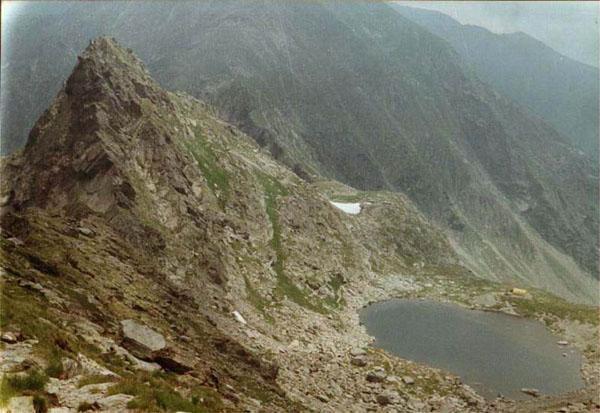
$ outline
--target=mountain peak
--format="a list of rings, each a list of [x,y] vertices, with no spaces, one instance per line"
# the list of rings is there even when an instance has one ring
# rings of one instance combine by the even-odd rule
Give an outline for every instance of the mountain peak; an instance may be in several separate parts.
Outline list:
[[[31,132],[23,155],[27,162],[30,178],[22,180],[15,204],[24,206],[31,205],[43,207],[50,205],[63,207],[83,202],[89,209],[98,212],[105,212],[113,207],[130,205],[132,190],[125,172],[127,162],[135,148],[142,146],[141,139],[151,148],[157,140],[164,139],[165,131],[159,126],[161,117],[173,112],[174,106],[168,94],[150,76],[139,59],[129,50],[122,47],[113,39],[102,37],[92,41],[85,51],[79,56],[77,65],[50,107],[35,125]],[[103,193],[90,198],[86,187],[92,185],[102,188]]]
[[[111,90],[117,99],[121,101],[124,97],[133,98],[125,95],[140,95],[146,97],[148,87],[156,88],[156,84],[150,77],[143,64],[130,49],[123,48],[115,39],[102,37],[91,41],[86,49],[78,58],[78,63],[65,84],[65,93],[70,96],[86,99],[97,97],[104,92]]]

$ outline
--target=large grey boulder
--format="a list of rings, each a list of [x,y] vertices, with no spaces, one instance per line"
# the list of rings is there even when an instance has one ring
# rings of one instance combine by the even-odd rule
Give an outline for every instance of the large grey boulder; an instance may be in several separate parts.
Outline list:
[[[123,339],[121,344],[135,356],[142,359],[152,361],[156,352],[158,352],[166,347],[166,342],[164,337],[159,333],[131,319],[121,321]]]

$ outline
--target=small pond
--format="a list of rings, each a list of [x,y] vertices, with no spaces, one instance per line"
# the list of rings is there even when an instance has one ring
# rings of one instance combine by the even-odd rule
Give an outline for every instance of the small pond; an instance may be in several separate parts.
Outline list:
[[[520,388],[536,388],[543,394],[557,394],[581,388],[584,384],[580,375],[581,355],[571,347],[564,347],[557,344],[558,338],[540,323],[499,313],[470,310],[455,305],[423,300],[403,300],[397,299],[374,304],[362,309],[360,317],[368,332],[376,339],[374,346],[384,349],[400,357],[448,371],[460,376],[462,380],[486,398],[493,398],[500,394],[513,399],[523,399],[529,397],[521,392]]]

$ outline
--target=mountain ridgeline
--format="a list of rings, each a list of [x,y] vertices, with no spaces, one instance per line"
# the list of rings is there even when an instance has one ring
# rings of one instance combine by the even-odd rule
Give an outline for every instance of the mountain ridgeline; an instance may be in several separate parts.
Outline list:
[[[23,144],[23,131],[50,101],[71,69],[71,56],[96,34],[109,34],[137,51],[159,82],[172,90],[183,90],[215,107],[220,116],[231,122],[303,177],[318,175],[336,179],[363,190],[387,190],[405,193],[430,220],[443,229],[464,265],[483,277],[499,280],[515,280],[541,287],[575,300],[596,301],[598,205],[598,166],[547,122],[510,100],[523,101],[475,71],[466,68],[463,54],[449,43],[381,3],[258,1],[218,1],[169,3],[143,2],[36,5],[22,12],[9,34],[15,39],[5,51],[12,66],[3,80],[3,147],[11,151]],[[504,80],[514,78],[513,72],[503,72]]]

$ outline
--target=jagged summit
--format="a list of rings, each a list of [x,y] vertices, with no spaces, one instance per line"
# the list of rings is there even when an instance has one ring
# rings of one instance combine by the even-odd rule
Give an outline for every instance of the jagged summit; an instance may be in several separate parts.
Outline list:
[[[151,168],[156,165],[167,166],[175,154],[161,145],[174,130],[160,120],[167,116],[176,117],[174,104],[167,93],[151,78],[141,62],[131,51],[122,47],[113,39],[103,37],[93,40],[79,58],[78,62],[53,104],[38,121],[30,133],[28,143],[22,155],[23,166],[29,173],[20,173],[11,199],[16,209],[30,206],[71,208],[75,205],[85,205],[84,209],[104,214],[116,207],[130,207],[135,196],[133,187],[130,162],[135,153],[144,158],[140,151],[152,153],[161,147],[161,154],[153,157],[154,162],[140,163],[140,168]]]
[[[169,102],[168,96],[149,75],[143,64],[131,50],[123,48],[113,39],[102,37],[91,41],[89,46],[78,58],[78,62],[49,110],[40,119],[29,134],[28,147],[34,145],[52,113],[69,108],[72,113],[70,120],[72,124],[69,132],[73,135],[90,135],[106,126],[118,131],[125,126],[128,118],[141,116],[141,102],[144,98],[153,103],[163,105]],[[53,139],[53,145],[59,142]]]
[[[124,102],[138,98],[151,98],[153,94],[160,94],[158,91],[159,87],[149,75],[143,64],[131,50],[123,48],[115,39],[101,37],[91,41],[89,46],[78,58],[78,63],[67,81],[64,89],[66,94],[83,99],[98,98],[101,91],[111,91],[119,101]]]

